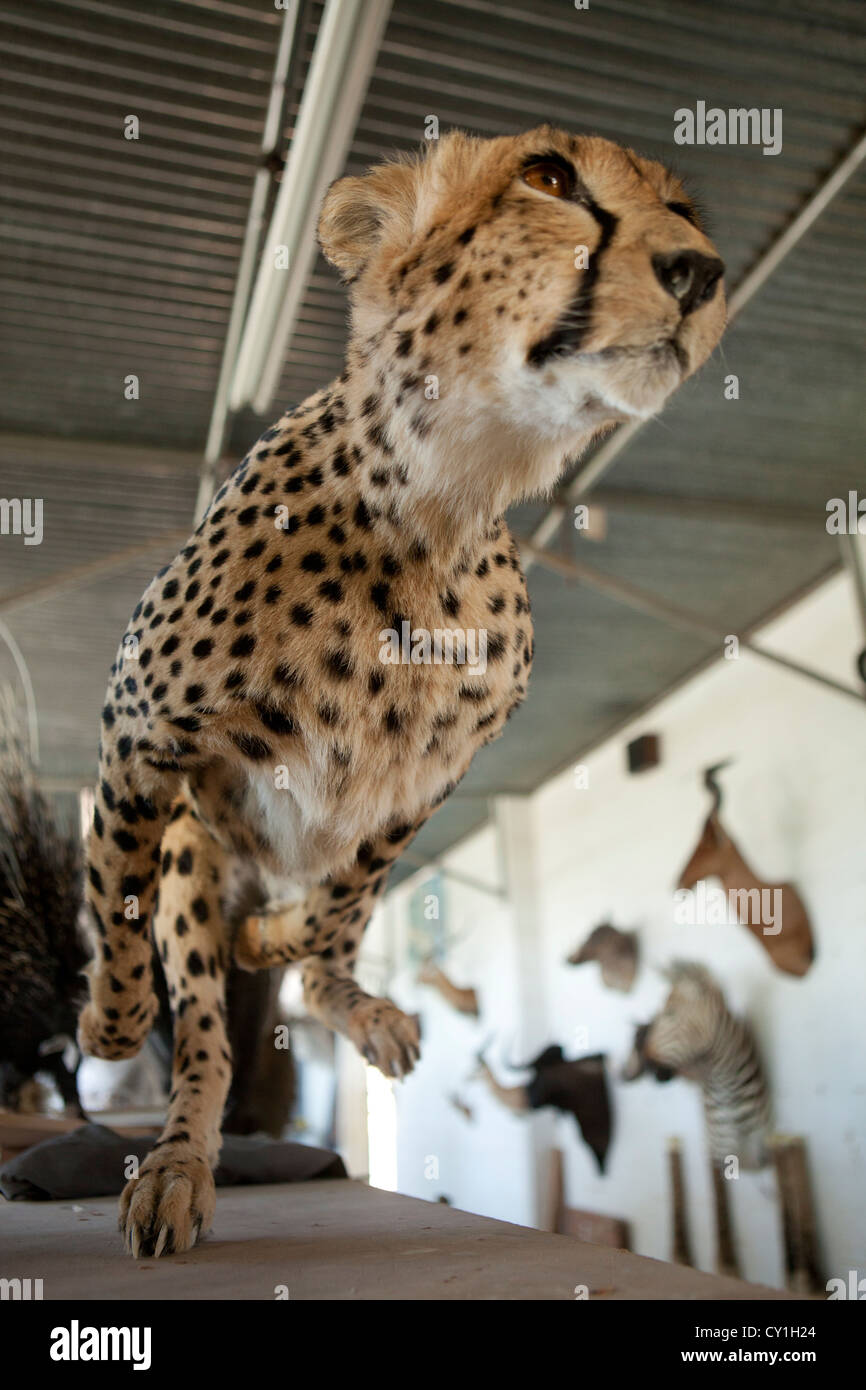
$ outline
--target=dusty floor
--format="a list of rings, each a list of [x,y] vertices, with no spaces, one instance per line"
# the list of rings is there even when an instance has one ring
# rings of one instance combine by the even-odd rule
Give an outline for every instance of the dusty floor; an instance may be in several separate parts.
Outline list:
[[[135,1261],[122,1253],[116,1228],[116,1199],[47,1203],[0,1202],[0,1277],[42,1278],[45,1299],[273,1299],[281,1294],[292,1299],[572,1300],[577,1285],[587,1285],[591,1297],[608,1299],[769,1299],[786,1297],[778,1292],[500,1222],[373,1189],[346,1179],[288,1185],[220,1189],[214,1228],[201,1247],[181,1257]]]

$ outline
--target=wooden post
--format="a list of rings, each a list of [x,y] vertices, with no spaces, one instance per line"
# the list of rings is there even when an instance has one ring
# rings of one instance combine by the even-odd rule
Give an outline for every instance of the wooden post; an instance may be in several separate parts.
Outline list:
[[[694,1263],[691,1251],[688,1224],[685,1184],[680,1141],[678,1137],[671,1137],[668,1141],[668,1157],[672,1204],[672,1262],[693,1267]]]
[[[563,1155],[561,1150],[555,1148],[550,1151],[549,1160],[549,1170],[546,1196],[547,1200],[546,1215],[542,1229],[554,1233],[561,1233],[563,1229],[563,1220],[565,1205]]]
[[[769,1142],[776,1174],[782,1221],[786,1288],[801,1295],[826,1294],[826,1285],[819,1272],[817,1232],[806,1158],[805,1145],[801,1136],[774,1135]]]
[[[711,1168],[714,1198],[714,1206],[716,1237],[716,1250],[715,1267],[718,1274],[739,1278],[740,1272],[728,1203],[728,1183],[723,1172],[723,1165],[711,1157]]]

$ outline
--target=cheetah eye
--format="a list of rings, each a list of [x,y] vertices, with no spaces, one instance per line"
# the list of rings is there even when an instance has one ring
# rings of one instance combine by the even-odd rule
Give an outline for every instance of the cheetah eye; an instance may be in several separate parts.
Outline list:
[[[556,198],[563,199],[570,196],[574,179],[569,179],[567,170],[559,164],[549,160],[533,162],[523,170],[523,182],[535,190]]]
[[[700,230],[700,220],[696,209],[689,204],[681,201],[673,201],[666,204],[667,208]]]

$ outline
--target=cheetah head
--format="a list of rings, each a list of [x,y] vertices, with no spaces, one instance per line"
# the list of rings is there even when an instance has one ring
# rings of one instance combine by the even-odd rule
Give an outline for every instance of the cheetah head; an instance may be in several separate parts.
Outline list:
[[[702,228],[699,215],[679,181],[661,165],[598,137],[575,137],[548,125],[516,137],[485,140],[453,132],[432,143],[426,156],[389,162],[331,185],[320,220],[321,247],[351,286],[353,332],[350,351],[358,365],[371,365],[392,393],[387,405],[389,428],[422,455],[424,439],[450,440],[483,471],[484,460],[503,477],[506,502],[552,486],[564,462],[604,426],[657,413],[674,390],[707,359],[725,327],[724,266]]]

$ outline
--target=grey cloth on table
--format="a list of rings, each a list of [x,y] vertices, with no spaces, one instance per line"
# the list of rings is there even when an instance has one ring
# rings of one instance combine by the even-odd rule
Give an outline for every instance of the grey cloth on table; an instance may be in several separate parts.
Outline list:
[[[148,1137],[125,1136],[90,1122],[62,1136],[48,1139],[16,1156],[0,1168],[0,1193],[9,1200],[50,1200],[84,1198],[119,1194],[125,1186],[127,1159],[134,1155],[141,1163],[156,1141]],[[220,1163],[215,1174],[216,1186],[289,1182],[347,1176],[342,1160],[332,1151],[260,1137],[227,1135],[224,1139]]]

